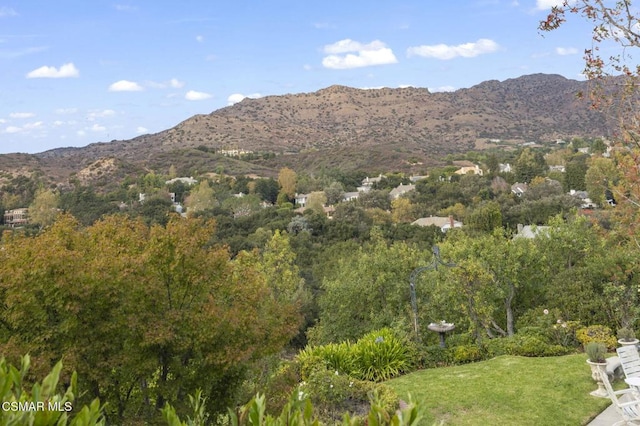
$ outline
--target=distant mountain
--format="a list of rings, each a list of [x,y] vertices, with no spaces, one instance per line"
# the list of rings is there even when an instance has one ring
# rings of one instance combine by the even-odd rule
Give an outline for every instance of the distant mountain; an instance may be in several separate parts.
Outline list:
[[[431,93],[425,88],[359,89],[342,86],[332,86],[316,92],[250,99],[205,115],[196,115],[165,131],[128,140],[92,144],[82,148],[60,148],[29,156],[0,156],[0,170],[13,173],[19,168],[38,169],[57,181],[90,166],[102,158],[115,158],[129,165],[129,169],[146,168],[165,172],[171,163],[179,169],[204,171],[220,167],[239,172],[273,173],[282,165],[311,168],[321,165],[372,170],[385,166],[400,169],[408,167],[409,162],[430,163],[446,154],[484,148],[489,143],[504,142],[546,141],[576,136],[586,137],[608,135],[610,129],[603,115],[592,109],[587,101],[578,98],[577,93],[589,91],[589,83],[566,79],[558,75],[534,74],[504,81],[487,81],[470,88],[451,92]],[[257,165],[221,157],[212,153],[222,149],[239,149],[277,154],[276,158]]]

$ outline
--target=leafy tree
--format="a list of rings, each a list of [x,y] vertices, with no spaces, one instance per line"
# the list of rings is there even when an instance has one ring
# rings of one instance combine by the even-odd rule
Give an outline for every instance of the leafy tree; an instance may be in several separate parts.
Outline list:
[[[601,157],[597,157],[590,160],[588,169],[585,175],[585,186],[592,201],[603,207],[607,206],[606,197],[607,190],[617,185],[620,179],[620,174],[613,160]]]
[[[296,192],[297,176],[296,172],[286,167],[280,170],[278,176],[278,183],[280,187],[280,191],[287,196],[290,200],[294,198]]]
[[[324,207],[327,201],[325,193],[321,191],[315,191],[308,195],[306,204],[306,208],[314,211],[320,213],[324,214]]]
[[[565,167],[565,173],[564,188],[566,191],[575,190],[586,190],[585,180],[585,176],[588,168],[586,163],[588,156],[582,155],[575,155],[569,159]]]
[[[514,166],[515,170],[515,175],[518,182],[528,183],[532,181],[534,177],[544,175],[546,168],[546,163],[541,153],[534,151],[529,148],[525,148],[520,154],[517,159]]]
[[[334,205],[339,203],[343,200],[344,194],[344,188],[342,184],[338,182],[333,182],[328,187],[324,189],[324,191],[327,201],[327,205]]]
[[[500,206],[497,202],[489,201],[475,208],[471,213],[467,215],[465,223],[470,229],[481,232],[492,232],[494,229],[502,227],[502,216]]]
[[[158,224],[163,226],[167,224],[170,215],[175,213],[172,202],[167,194],[158,193],[148,198],[141,204],[137,206],[133,212],[133,215],[141,216],[147,225],[151,225]]]
[[[410,304],[408,286],[408,277],[420,258],[420,253],[401,241],[388,246],[378,231],[372,237],[371,242],[357,250],[333,259],[333,271],[326,276],[322,283],[323,292],[319,300],[320,311],[318,324],[309,335],[314,344],[345,341],[349,339],[353,341],[370,331],[381,328],[394,326],[401,327],[407,332],[411,329]]]
[[[59,194],[58,194],[51,190],[40,189],[36,192],[34,200],[29,207],[29,218],[32,223],[38,224],[42,227],[46,227],[53,224],[59,212],[58,208],[59,204]]]
[[[490,175],[495,176],[499,173],[500,169],[499,164],[499,160],[497,156],[493,153],[488,155],[486,161],[486,165],[489,171]]]
[[[404,223],[411,222],[416,219],[415,207],[409,199],[402,197],[396,199],[391,202],[392,214],[392,218],[395,223]]]
[[[60,206],[62,210],[69,213],[79,220],[82,225],[90,225],[105,215],[116,213],[119,207],[114,203],[108,200],[102,195],[97,194],[93,187],[86,187],[80,186],[69,192],[62,193],[60,197]]]
[[[389,195],[389,190],[372,190],[360,194],[358,198],[357,203],[361,206],[366,209],[374,208],[378,208],[384,210],[391,210],[391,207]]]
[[[261,199],[269,203],[276,204],[279,191],[279,185],[277,181],[273,179],[259,179],[255,181],[255,193],[259,195]]]
[[[232,260],[225,248],[210,247],[209,241],[216,228],[212,221],[172,218],[165,227],[156,225],[149,228],[142,222],[119,217],[109,217],[84,230],[70,217],[65,215],[35,238],[15,235],[2,243],[6,249],[1,252],[0,287],[4,309],[0,314],[0,348],[8,357],[31,351],[36,369],[46,368],[56,359],[66,358],[69,367],[78,371],[89,399],[98,397],[107,403],[106,415],[116,423],[139,416],[150,422],[168,400],[182,408],[185,395],[200,388],[210,397],[208,408],[212,413],[223,410],[230,401],[248,363],[282,349],[298,331],[300,317],[297,304],[274,297],[257,253],[241,253]]]
[[[213,189],[210,185],[208,180],[202,180],[191,192],[185,202],[188,214],[196,214],[208,209],[215,207],[217,203]]]

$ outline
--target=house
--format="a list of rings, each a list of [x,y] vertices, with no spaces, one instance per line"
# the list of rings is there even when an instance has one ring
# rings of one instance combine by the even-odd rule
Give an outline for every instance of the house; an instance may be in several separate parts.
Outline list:
[[[584,209],[589,209],[598,207],[589,197],[587,192],[586,191],[582,191],[570,190],[569,194],[575,197],[580,199],[581,203],[580,207]]]
[[[17,208],[19,209],[6,210],[4,213],[4,224],[11,227],[18,227],[23,226],[29,223],[28,212],[28,208]]]
[[[332,219],[333,215],[335,211],[335,207],[333,206],[323,206],[323,210],[328,219]],[[300,207],[294,210],[294,212],[298,214],[303,214],[307,208],[308,207]]]
[[[565,166],[563,165],[553,165],[549,166],[549,171],[555,171],[563,173],[565,172]]]
[[[392,200],[398,199],[401,196],[408,192],[415,190],[415,185],[411,184],[406,185],[400,184],[399,186],[395,188],[390,191],[389,196]]]
[[[195,185],[198,181],[194,179],[192,178],[194,177],[180,177],[178,178],[174,178],[170,180],[165,181],[165,184],[169,185],[177,182],[181,182],[190,186],[191,185]]]
[[[358,192],[366,192],[370,191],[375,183],[378,183],[384,178],[381,173],[378,177],[372,178],[367,177],[361,182],[361,186],[357,187]]]
[[[459,228],[463,226],[462,222],[454,220],[453,216],[444,217],[430,216],[431,217],[426,217],[415,220],[411,225],[423,226],[421,227],[430,226],[436,226],[440,228],[442,232],[446,232],[448,230],[452,228]]]
[[[477,165],[469,166],[464,166],[459,169],[453,173],[460,175],[473,174],[482,176],[483,174],[483,170],[476,164]]]
[[[499,163],[499,172],[502,173],[508,173],[512,172],[512,168],[510,164],[508,162],[507,164]]]
[[[517,232],[513,238],[526,238],[531,239],[536,237],[539,235],[547,235],[549,231],[550,227],[548,226],[543,226],[527,225],[517,224]]]
[[[296,193],[295,196],[295,204],[302,207],[305,207],[307,200],[309,194],[300,194]]]
[[[415,183],[421,180],[427,179],[428,177],[429,176],[421,175],[413,175],[409,178],[412,183]]]
[[[344,201],[344,202],[357,200],[359,198],[360,192],[345,192],[343,195],[342,201]]]
[[[511,189],[512,193],[519,197],[521,197],[528,189],[528,185],[525,183],[514,183],[511,187]]]

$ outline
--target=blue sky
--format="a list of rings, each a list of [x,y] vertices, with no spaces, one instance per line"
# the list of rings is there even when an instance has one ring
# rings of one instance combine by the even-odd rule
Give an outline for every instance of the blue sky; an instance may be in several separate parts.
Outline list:
[[[172,127],[195,114],[206,114],[248,97],[310,92],[336,84],[360,88],[415,86],[437,91],[465,88],[490,79],[503,80],[533,73],[557,73],[573,79],[581,79],[583,49],[590,47],[590,28],[577,20],[558,31],[542,36],[536,26],[560,0],[463,0],[440,1],[414,0],[326,0],[319,2],[300,0],[178,0],[104,0],[0,0],[0,152],[41,152],[55,147],[78,146],[158,132]]]

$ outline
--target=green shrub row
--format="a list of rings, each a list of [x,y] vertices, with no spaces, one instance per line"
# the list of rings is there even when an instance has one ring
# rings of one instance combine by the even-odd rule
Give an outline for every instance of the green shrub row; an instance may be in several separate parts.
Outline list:
[[[347,342],[317,346],[310,346],[301,351],[298,356],[302,369],[303,380],[319,363],[326,369],[333,370],[357,379],[376,382],[388,380],[412,369],[412,352],[410,343],[399,338],[391,329],[385,328],[367,334],[355,343]]]

